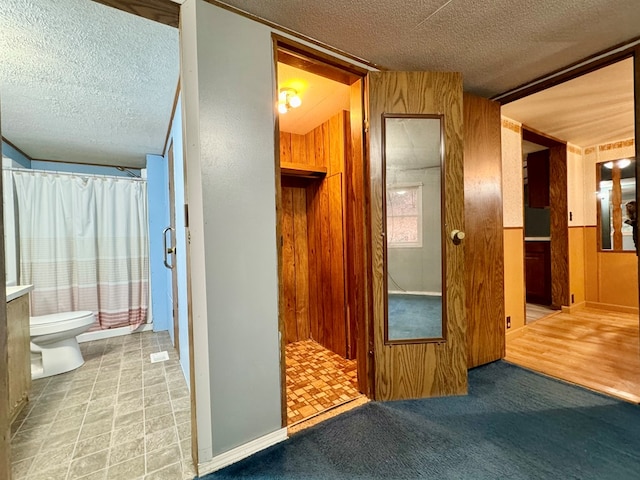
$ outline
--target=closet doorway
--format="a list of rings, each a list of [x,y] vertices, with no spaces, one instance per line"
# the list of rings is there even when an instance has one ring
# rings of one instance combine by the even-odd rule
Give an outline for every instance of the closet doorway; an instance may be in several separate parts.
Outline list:
[[[357,284],[364,278],[362,252],[355,243],[364,236],[364,228],[351,228],[358,220],[363,226],[363,194],[356,199],[348,194],[363,188],[361,119],[356,132],[351,129],[352,97],[357,99],[355,109],[361,110],[361,78],[307,56],[289,43],[285,48],[278,42],[277,71],[279,102],[278,134],[279,178],[279,205],[280,317],[285,369],[283,423],[290,428],[313,422],[326,413],[349,408],[366,400],[366,382],[359,368],[357,314],[363,307],[362,286]],[[354,162],[354,149],[359,157]]]

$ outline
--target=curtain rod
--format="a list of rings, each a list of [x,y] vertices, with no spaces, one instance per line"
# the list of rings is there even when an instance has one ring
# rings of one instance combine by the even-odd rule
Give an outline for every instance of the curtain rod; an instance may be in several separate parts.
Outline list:
[[[92,177],[116,179],[120,180],[143,181],[148,180],[145,178],[133,176],[124,176],[110,175],[87,173],[73,172],[69,172],[53,170],[33,169],[9,167],[2,167],[2,171],[13,171],[25,173],[30,173],[30,172],[47,174],[52,175],[65,175],[81,177]]]

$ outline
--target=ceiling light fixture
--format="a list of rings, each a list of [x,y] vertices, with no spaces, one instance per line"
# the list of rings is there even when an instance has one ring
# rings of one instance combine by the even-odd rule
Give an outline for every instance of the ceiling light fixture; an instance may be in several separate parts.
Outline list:
[[[631,160],[629,159],[622,159],[617,161],[616,160],[615,164],[618,168],[622,169],[625,168],[631,164]],[[608,169],[613,169],[614,165],[614,161],[610,161],[605,163],[604,162],[604,167]]]
[[[279,92],[278,107],[278,111],[282,114],[286,113],[292,108],[298,108],[302,103],[300,98],[296,90],[292,88],[281,88]]]

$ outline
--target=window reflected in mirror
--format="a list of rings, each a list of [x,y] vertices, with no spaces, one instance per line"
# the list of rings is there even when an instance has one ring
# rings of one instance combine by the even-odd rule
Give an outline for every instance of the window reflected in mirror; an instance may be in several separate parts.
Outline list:
[[[386,306],[385,339],[386,343],[414,343],[424,341],[442,341],[444,337],[443,308],[442,225],[441,221],[442,167],[442,126],[440,116],[401,116],[385,115],[383,119],[383,131],[384,153],[383,157],[385,212],[384,234],[386,239],[385,252],[385,264],[387,299]]]
[[[636,251],[637,235],[635,158],[626,158],[597,164],[598,192],[598,226],[600,234],[600,250],[605,251]]]

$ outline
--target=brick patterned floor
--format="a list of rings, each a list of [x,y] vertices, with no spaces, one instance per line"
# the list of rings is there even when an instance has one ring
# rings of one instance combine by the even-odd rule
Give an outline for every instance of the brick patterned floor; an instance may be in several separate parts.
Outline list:
[[[288,344],[286,350],[287,424],[291,425],[345,402],[357,398],[360,394],[357,389],[357,368],[355,360],[348,360],[334,353],[311,340],[306,340]]]

